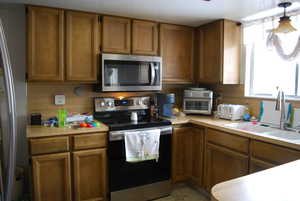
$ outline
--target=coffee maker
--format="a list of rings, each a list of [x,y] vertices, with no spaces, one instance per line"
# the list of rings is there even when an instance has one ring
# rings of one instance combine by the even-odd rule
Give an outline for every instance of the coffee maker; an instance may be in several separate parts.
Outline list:
[[[156,99],[156,104],[158,108],[158,110],[159,116],[171,118],[174,117],[173,112],[172,113],[173,106],[175,102],[175,94],[171,93],[165,93],[167,94],[161,93],[157,93],[155,97]]]

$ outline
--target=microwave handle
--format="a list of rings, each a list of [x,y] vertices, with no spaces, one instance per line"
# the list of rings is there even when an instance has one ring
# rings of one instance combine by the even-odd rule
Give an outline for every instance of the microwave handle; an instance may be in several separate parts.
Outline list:
[[[151,78],[150,85],[152,86],[154,84],[155,78],[155,67],[152,61],[150,64]]]

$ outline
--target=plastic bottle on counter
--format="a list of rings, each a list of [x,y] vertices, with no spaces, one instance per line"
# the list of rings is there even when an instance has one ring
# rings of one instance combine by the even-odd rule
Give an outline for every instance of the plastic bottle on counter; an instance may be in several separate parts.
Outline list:
[[[58,127],[63,128],[65,127],[66,123],[67,114],[67,110],[63,109],[59,109],[61,110],[58,110]]]

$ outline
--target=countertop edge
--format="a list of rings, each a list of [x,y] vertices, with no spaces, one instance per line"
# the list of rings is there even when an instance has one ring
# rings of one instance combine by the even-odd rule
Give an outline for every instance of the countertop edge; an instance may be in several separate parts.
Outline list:
[[[37,138],[50,137],[54,137],[70,135],[77,135],[94,133],[107,132],[109,131],[108,127],[106,125],[102,124],[101,127],[97,128],[84,128],[80,129],[58,128],[52,128],[40,126],[30,126],[30,125],[26,127],[26,138],[28,139]],[[33,133],[45,133],[43,134],[35,134]],[[35,130],[37,131],[32,131]]]
[[[287,200],[292,201],[299,200],[299,191],[298,184],[300,176],[299,172],[300,164],[300,160],[295,161],[284,164],[265,170],[241,177],[220,183],[213,186],[211,190],[211,197],[212,201],[233,201],[237,196],[240,200],[255,201],[278,201]],[[288,197],[284,195],[288,193]],[[263,190],[257,190],[261,188]],[[282,199],[283,196],[286,199]]]
[[[300,151],[300,144],[298,144],[291,142],[286,141],[283,139],[277,139],[272,137],[268,137],[251,132],[247,131],[244,131],[228,127],[226,127],[217,121],[221,122],[234,123],[239,121],[234,121],[219,119],[215,119],[211,117],[204,117],[201,119],[202,117],[186,117],[189,119],[181,120],[181,121],[174,119],[173,120],[174,122],[176,122],[171,124],[175,126],[187,124],[191,124],[199,126],[208,127],[206,128],[214,129],[225,132],[231,134],[249,138],[255,140],[259,140],[264,142],[273,144],[293,149]],[[215,121],[215,123],[211,123],[207,121]],[[172,119],[168,119],[171,120],[171,123]]]

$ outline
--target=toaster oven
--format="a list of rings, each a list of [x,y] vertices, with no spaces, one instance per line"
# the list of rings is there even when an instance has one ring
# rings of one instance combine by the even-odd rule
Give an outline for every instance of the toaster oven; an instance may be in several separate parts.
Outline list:
[[[186,90],[184,91],[183,108],[183,112],[186,114],[200,114],[211,115],[212,111],[213,97],[213,93],[212,91],[204,90]]]

